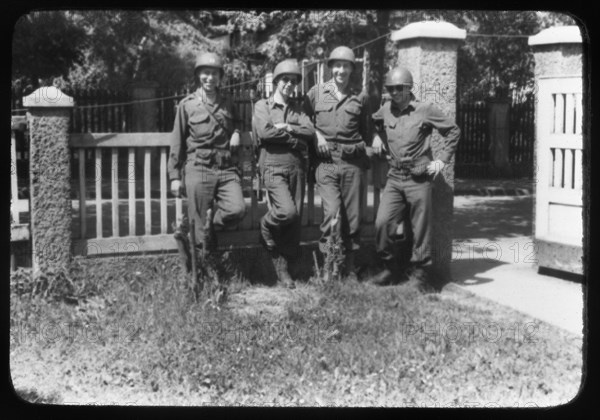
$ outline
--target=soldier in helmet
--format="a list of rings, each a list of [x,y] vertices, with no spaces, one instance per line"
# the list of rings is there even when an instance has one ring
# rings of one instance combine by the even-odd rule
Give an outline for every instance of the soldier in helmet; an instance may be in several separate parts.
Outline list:
[[[168,171],[171,182],[171,192],[178,197],[183,186],[187,195],[189,220],[194,220],[196,244],[191,244],[207,252],[215,249],[217,245],[214,227],[224,228],[234,225],[241,221],[245,213],[245,206],[241,185],[237,151],[240,144],[240,131],[234,128],[234,123],[237,119],[231,99],[223,95],[219,90],[219,85],[224,73],[222,59],[214,53],[203,53],[196,60],[195,70],[198,86],[196,91],[183,99],[178,105],[173,130],[170,139],[170,150],[168,164]]]
[[[455,152],[460,135],[460,130],[453,120],[445,115],[434,104],[417,102],[411,91],[413,83],[412,75],[406,68],[396,67],[386,74],[385,86],[391,98],[373,116],[376,131],[372,146],[375,154],[380,155],[387,151],[390,168],[375,222],[376,236],[376,251],[385,264],[385,269],[372,279],[372,283],[380,285],[397,282],[405,278],[406,272],[402,270],[392,251],[393,245],[397,238],[398,226],[402,224],[405,217],[410,221],[413,233],[412,254],[409,267],[418,281],[419,288],[424,291],[431,291],[435,285],[431,276],[432,188],[432,181],[450,160]],[[444,138],[443,150],[433,159],[429,138],[434,127]]]
[[[304,196],[308,144],[314,137],[314,126],[298,102],[291,99],[296,87],[301,80],[301,72],[296,60],[290,59],[281,62],[276,66],[273,75],[274,90],[270,98],[256,102],[253,119],[253,127],[258,137],[261,149],[259,167],[267,192],[269,210],[260,221],[260,241],[271,254],[279,281],[285,286],[293,288],[294,284],[288,270],[288,263],[296,259],[299,253],[301,219]]]
[[[336,254],[332,274],[341,273],[355,280],[354,256],[359,247],[361,211],[361,196],[365,182],[365,173],[369,163],[366,153],[366,141],[370,141],[370,113],[367,95],[350,85],[350,77],[355,68],[355,56],[351,49],[343,46],[334,49],[326,62],[332,73],[332,79],[322,84],[315,85],[307,94],[305,100],[305,108],[315,125],[317,141],[315,146],[319,161],[316,170],[316,179],[317,189],[323,203],[324,217],[321,227],[320,249],[325,255],[327,261],[332,255]],[[332,243],[341,243],[341,253],[334,253],[331,247]]]

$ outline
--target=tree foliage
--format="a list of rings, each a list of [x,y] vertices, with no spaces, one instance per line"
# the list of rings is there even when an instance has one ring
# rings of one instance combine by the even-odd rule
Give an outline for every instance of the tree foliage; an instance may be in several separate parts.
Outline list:
[[[12,76],[13,84],[25,86],[37,84],[39,79],[44,79],[55,76],[65,75],[71,65],[82,61],[83,57],[82,52],[85,32],[82,28],[73,24],[68,15],[63,12],[51,11],[53,12],[34,12],[23,16],[17,21],[14,32],[12,47]]]
[[[97,87],[124,89],[134,80],[155,80],[164,88],[178,88],[185,84],[191,85],[193,63],[197,54],[204,51],[217,51],[225,56],[227,83],[261,76],[283,58],[318,60],[325,59],[331,50],[340,44],[354,47],[365,44],[371,60],[371,85],[379,86],[384,72],[396,63],[396,46],[385,35],[412,22],[427,20],[445,20],[467,30],[468,36],[458,55],[459,92],[482,91],[491,92],[495,86],[525,87],[532,82],[533,59],[527,44],[527,37],[548,26],[576,23],[569,15],[546,12],[511,11],[385,10],[312,10],[238,11],[233,10],[183,11],[88,11],[36,12],[23,16],[17,23],[14,29],[12,67],[14,84],[35,86],[40,78],[45,83],[59,77],[67,85],[80,88]],[[210,38],[230,34],[235,41],[230,49]]]

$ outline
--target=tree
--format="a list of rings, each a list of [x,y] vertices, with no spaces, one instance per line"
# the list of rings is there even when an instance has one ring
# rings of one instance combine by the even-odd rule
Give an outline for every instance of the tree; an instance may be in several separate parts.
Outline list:
[[[60,78],[70,87],[108,87],[112,89],[125,89],[133,80],[156,80],[163,88],[174,89],[193,85],[192,70],[196,54],[205,51],[216,51],[225,57],[226,84],[262,77],[266,71],[285,58],[324,60],[333,48],[339,45],[354,47],[364,44],[370,58],[370,91],[378,98],[383,75],[395,63],[397,54],[394,44],[384,35],[409,23],[424,20],[445,20],[467,30],[468,36],[458,53],[459,91],[465,95],[474,92],[492,93],[496,86],[531,88],[533,62],[526,38],[546,27],[557,24],[575,24],[569,15],[546,12],[500,12],[432,10],[357,10],[195,11],[90,11],[55,11],[30,13],[19,20],[15,27],[13,42],[13,83],[36,85],[38,79]],[[230,49],[210,37],[230,35],[235,41]]]
[[[57,11],[49,12],[33,12],[23,16],[15,24],[12,47],[12,79],[14,87],[26,88],[30,91],[38,84],[38,80],[42,80],[58,76],[66,76],[71,65],[81,62],[83,58],[81,50],[83,44],[84,30],[76,25],[65,12]]]

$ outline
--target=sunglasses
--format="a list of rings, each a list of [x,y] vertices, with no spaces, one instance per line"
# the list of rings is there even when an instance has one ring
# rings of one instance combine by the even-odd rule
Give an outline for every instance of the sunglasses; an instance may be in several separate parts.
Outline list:
[[[411,87],[406,85],[398,85],[394,86],[386,86],[386,90],[390,93],[392,93],[395,91],[403,92],[406,91],[410,91],[411,89]]]
[[[280,80],[285,84],[292,83],[290,84],[297,85],[298,83],[298,82],[297,78],[291,78],[286,76],[282,76]]]

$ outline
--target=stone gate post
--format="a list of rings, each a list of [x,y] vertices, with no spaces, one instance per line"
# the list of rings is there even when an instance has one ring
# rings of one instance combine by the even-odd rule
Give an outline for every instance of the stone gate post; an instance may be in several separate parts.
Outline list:
[[[70,111],[74,104],[73,99],[53,86],[39,88],[28,96],[23,98],[23,104],[28,110],[28,119],[30,130],[30,153],[29,157],[30,175],[30,214],[32,249],[32,262],[34,275],[40,272],[46,272],[67,267],[71,257],[71,224],[72,220],[70,190],[70,166],[69,137]]]

